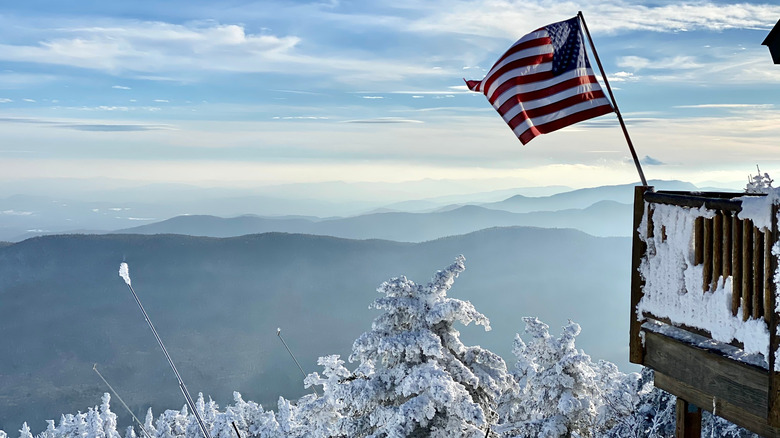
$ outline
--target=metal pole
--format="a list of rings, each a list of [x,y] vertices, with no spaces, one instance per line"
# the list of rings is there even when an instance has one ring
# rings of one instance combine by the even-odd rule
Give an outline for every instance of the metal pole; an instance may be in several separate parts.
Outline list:
[[[595,59],[600,71],[610,97],[612,101],[615,112],[618,119],[626,140],[634,162],[640,177],[643,186],[648,186],[648,185],[632,142],[628,133],[626,126],[619,109],[601,62],[581,11],[579,11],[578,16],[585,32]]]
[[[281,335],[281,330],[279,327],[277,330],[277,335],[298,367],[304,377],[305,378],[306,378],[306,374],[297,360],[291,351]],[[318,396],[316,389],[312,386],[314,393]]]
[[[148,438],[152,438],[148,432],[145,429],[143,425],[126,404],[119,395],[114,389],[107,381],[97,369],[97,364],[93,364],[93,369],[114,394],[121,403],[130,414],[139,426],[144,435]]]
[[[140,300],[134,290],[130,282],[129,278],[125,278],[125,282],[130,290],[144,316],[145,319],[153,333],[178,381],[180,389],[189,407],[195,416],[202,433],[205,438],[211,438],[209,433],[204,424],[186,387],[167,350],[153,325]]]

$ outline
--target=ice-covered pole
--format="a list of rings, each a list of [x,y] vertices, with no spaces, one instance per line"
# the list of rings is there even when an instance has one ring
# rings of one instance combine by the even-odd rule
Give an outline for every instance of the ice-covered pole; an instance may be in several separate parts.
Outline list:
[[[125,282],[130,290],[144,316],[144,317],[164,354],[178,381],[180,389],[189,408],[195,416],[202,434],[206,438],[211,438],[211,437],[182,379],[163,343],[142,304],[132,286],[127,263],[124,262],[120,264],[119,275]]]
[[[136,422],[143,433],[147,438],[152,438],[138,418],[134,414],[123,400],[119,395],[104,377],[97,369],[97,364],[93,364],[93,369],[97,374],[100,378],[108,387],[113,393]]]
[[[277,335],[292,358],[298,367],[304,377],[305,378],[306,378],[306,374],[288,346],[281,335],[281,328],[277,328]],[[312,386],[314,393],[318,396],[316,389]]]

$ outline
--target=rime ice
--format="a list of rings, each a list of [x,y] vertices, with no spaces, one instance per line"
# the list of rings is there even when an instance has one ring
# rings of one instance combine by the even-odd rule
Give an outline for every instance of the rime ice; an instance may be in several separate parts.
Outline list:
[[[131,286],[131,280],[129,274],[129,268],[127,263],[123,262],[120,265],[119,271],[119,275],[125,282],[128,286]]]

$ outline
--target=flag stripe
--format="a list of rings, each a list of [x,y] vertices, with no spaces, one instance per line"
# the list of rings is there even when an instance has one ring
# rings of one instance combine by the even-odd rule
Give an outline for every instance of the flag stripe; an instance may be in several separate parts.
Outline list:
[[[550,132],[575,123],[612,112],[612,106],[599,85],[587,59],[580,29],[579,18],[574,18],[546,26],[524,36],[509,48],[491,68],[482,81],[466,81],[470,90],[483,93],[524,145],[537,135]]]
[[[579,89],[584,92],[588,92],[594,89],[600,89],[597,83],[595,76],[577,76],[543,89],[525,92],[515,92],[515,90],[508,90],[498,97],[503,98],[492,103],[500,114],[510,109],[519,102],[528,102],[547,98],[571,89]],[[590,85],[586,88],[579,88],[584,85]],[[502,100],[504,103],[499,104]]]
[[[593,118],[609,113],[613,111],[611,106],[607,107],[602,105],[587,110],[568,115],[543,125],[536,125],[519,134],[517,130],[514,131],[522,143],[526,144],[537,135],[549,133],[562,128]]]
[[[513,111],[504,113],[503,118],[513,130],[523,121],[527,119],[535,119],[542,116],[559,112],[565,110],[566,108],[583,102],[592,101],[596,102],[596,99],[603,99],[604,102],[608,102],[602,90],[600,90],[590,93],[573,93],[569,97],[561,98],[554,102],[532,108],[522,108],[526,105],[517,105]]]

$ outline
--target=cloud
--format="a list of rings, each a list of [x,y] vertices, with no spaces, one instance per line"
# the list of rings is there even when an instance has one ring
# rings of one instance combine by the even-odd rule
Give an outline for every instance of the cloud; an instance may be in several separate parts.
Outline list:
[[[641,164],[649,165],[651,166],[660,165],[664,165],[665,163],[661,161],[649,156],[650,155],[645,155],[640,161]]]
[[[130,90],[132,88],[130,87],[118,85],[115,85],[111,87],[114,89],[126,90]]]
[[[675,108],[687,108],[696,109],[711,108],[734,109],[766,109],[771,108],[775,105],[771,104],[699,104],[695,105],[683,105],[675,106]]]
[[[25,102],[32,103],[36,103],[36,100],[28,98],[23,98],[22,100]]]
[[[443,1],[437,2],[441,7],[429,4],[423,9],[432,13],[409,23],[410,29],[423,32],[444,32],[492,37],[520,36],[519,31],[524,29],[528,31],[553,22],[569,18],[578,10],[587,11],[586,18],[589,29],[595,33],[617,33],[630,31],[675,32],[698,30],[722,31],[729,29],[770,29],[780,15],[780,6],[768,4],[722,4],[712,1],[686,1],[667,4],[659,3],[648,5],[621,0],[606,2],[599,0],[585,0],[574,4],[568,1],[555,2],[548,0],[482,0],[474,2],[447,2],[446,8]]]
[[[363,99],[384,99],[384,97],[382,96],[362,96]]]
[[[122,132],[145,131],[173,130],[177,129],[171,125],[159,124],[127,123],[106,123],[83,120],[59,120],[39,118],[0,117],[0,123],[23,124],[34,124],[47,125],[58,128],[69,129],[79,131],[106,132]]]
[[[154,99],[154,102],[159,103],[169,103],[169,100],[163,99]]]
[[[8,103],[13,102],[13,100],[8,98],[0,98],[0,103]]]
[[[80,131],[101,132],[128,132],[145,131],[170,130],[171,128],[166,125],[153,125],[131,124],[57,124],[58,127]]]
[[[342,123],[370,124],[390,124],[397,123],[401,124],[408,123],[415,124],[424,123],[423,121],[411,119],[405,119],[390,117],[381,117],[383,118],[367,119],[363,119],[347,120]]]

